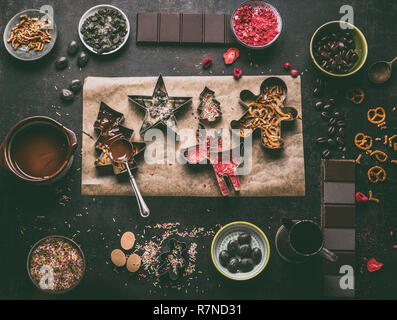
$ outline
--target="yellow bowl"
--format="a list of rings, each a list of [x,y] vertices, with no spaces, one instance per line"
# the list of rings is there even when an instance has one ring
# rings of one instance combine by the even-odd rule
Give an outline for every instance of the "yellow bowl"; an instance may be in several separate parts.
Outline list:
[[[332,77],[341,78],[350,76],[354,74],[360,70],[365,63],[368,55],[368,47],[366,39],[363,33],[355,26],[349,23],[340,21],[331,21],[324,24],[317,29],[313,35],[311,39],[310,46],[310,51],[311,57],[314,63],[319,70],[328,75]],[[316,60],[314,56],[313,49],[314,44],[318,38],[324,35],[340,30],[340,24],[343,24],[349,27],[349,31],[351,32],[356,46],[355,51],[358,55],[359,58],[349,72],[345,74],[336,74],[328,71],[322,68]]]

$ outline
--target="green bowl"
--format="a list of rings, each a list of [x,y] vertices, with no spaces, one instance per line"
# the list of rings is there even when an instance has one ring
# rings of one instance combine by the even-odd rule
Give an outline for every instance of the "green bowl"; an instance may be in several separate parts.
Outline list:
[[[331,21],[324,24],[317,29],[313,35],[311,39],[310,46],[310,51],[311,57],[314,63],[319,70],[328,75],[332,77],[341,78],[350,76],[354,74],[360,70],[365,63],[367,58],[368,52],[368,47],[366,39],[362,32],[355,26],[349,23],[340,21]],[[327,71],[321,67],[314,57],[313,48],[314,44],[317,40],[319,38],[326,34],[332,33],[333,32],[340,31],[340,25],[342,24],[348,26],[353,37],[356,46],[355,51],[358,55],[359,58],[349,72],[344,74],[337,74]]]

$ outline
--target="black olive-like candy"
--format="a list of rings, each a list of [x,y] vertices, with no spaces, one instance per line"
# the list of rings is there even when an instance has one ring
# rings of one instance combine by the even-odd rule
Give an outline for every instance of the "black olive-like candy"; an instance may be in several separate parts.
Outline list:
[[[82,88],[81,81],[77,79],[75,80],[74,80],[70,83],[69,88],[73,93],[78,93],[81,89]]]
[[[67,49],[67,53],[72,56],[76,54],[77,54],[77,53],[79,49],[79,43],[78,45],[77,41],[74,40],[70,42]]]
[[[250,257],[251,255],[252,250],[250,245],[249,244],[245,244],[240,246],[238,252],[239,256],[243,258],[246,257]]]
[[[239,244],[241,245],[246,244],[250,244],[251,242],[251,235],[248,233],[243,233],[239,235],[238,240]]]
[[[240,268],[242,272],[249,272],[254,268],[255,264],[254,265],[254,260],[250,258],[245,258],[241,260],[240,264]]]
[[[64,88],[61,92],[61,99],[64,101],[69,102],[73,100],[74,99],[74,95],[72,91],[65,89]]]
[[[252,259],[254,260],[255,264],[258,264],[262,259],[262,253],[260,249],[258,248],[254,248],[252,251]]]
[[[58,57],[55,62],[55,65],[56,69],[61,70],[62,70],[68,67],[69,63],[67,58],[65,57]]]
[[[80,68],[81,68],[85,67],[88,63],[89,58],[87,54],[83,51],[79,54],[79,55],[77,63]]]
[[[230,240],[227,246],[227,249],[229,253],[231,256],[231,257],[235,256],[238,252],[239,246],[239,244],[237,240]]]
[[[229,263],[230,260],[230,256],[228,251],[224,250],[220,252],[219,257],[220,262],[223,267],[227,267]]]
[[[236,273],[238,270],[240,266],[240,260],[237,258],[232,258],[229,262],[227,266],[228,271],[232,273]]]

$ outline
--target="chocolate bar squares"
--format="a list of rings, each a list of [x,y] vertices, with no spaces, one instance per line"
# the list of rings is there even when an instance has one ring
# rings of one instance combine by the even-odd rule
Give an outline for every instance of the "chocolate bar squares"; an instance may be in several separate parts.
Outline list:
[[[230,15],[220,14],[170,13],[137,13],[137,43],[154,44],[205,44],[209,45],[216,44],[229,44],[234,41],[230,24]]]
[[[334,252],[338,257],[338,261],[332,263],[325,260],[323,267],[324,277],[324,295],[329,297],[342,298],[351,298],[355,296],[354,282],[355,260],[355,249],[356,245],[355,238],[355,162],[350,160],[322,160],[321,168],[322,186],[322,203],[321,216],[322,226],[324,233],[324,243],[326,248]],[[346,272],[344,268],[347,268],[353,272],[353,278],[352,280],[353,288],[341,286]]]

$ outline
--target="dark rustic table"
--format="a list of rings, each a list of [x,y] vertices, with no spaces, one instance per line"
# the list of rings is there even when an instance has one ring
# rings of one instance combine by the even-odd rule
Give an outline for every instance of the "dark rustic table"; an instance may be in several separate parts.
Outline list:
[[[312,143],[315,138],[325,133],[327,127],[314,109],[312,92],[317,75],[309,58],[309,41],[314,30],[326,21],[340,19],[339,9],[346,1],[326,0],[285,1],[273,0],[273,4],[279,9],[284,20],[284,30],[276,45],[267,51],[252,52],[242,49],[241,56],[235,64],[247,75],[267,74],[272,75],[284,74],[283,63],[289,61],[302,72],[303,118],[306,179],[306,197],[296,198],[146,198],[152,213],[148,221],[138,218],[135,199],[131,197],[82,197],[80,190],[80,175],[81,157],[77,158],[68,176],[56,186],[45,188],[35,188],[20,182],[4,170],[0,170],[0,269],[1,273],[0,298],[47,298],[33,287],[26,272],[26,258],[31,245],[41,238],[50,234],[61,234],[70,237],[80,231],[75,239],[83,247],[87,260],[86,277],[78,288],[61,298],[113,298],[146,299],[152,298],[257,299],[322,298],[321,265],[319,259],[303,266],[294,266],[284,263],[275,252],[274,239],[281,217],[320,219],[320,149]],[[43,115],[57,119],[77,133],[81,143],[82,107],[82,94],[71,105],[63,104],[55,87],[62,88],[72,79],[83,79],[88,76],[156,76],[160,73],[169,76],[209,74],[198,66],[205,57],[211,57],[215,60],[210,72],[214,75],[232,75],[233,67],[224,66],[222,55],[226,47],[137,46],[135,42],[136,12],[144,11],[230,13],[241,0],[138,0],[134,1],[116,0],[110,2],[126,12],[131,22],[132,32],[127,46],[120,53],[104,58],[91,56],[88,66],[80,71],[72,59],[69,71],[57,72],[54,66],[55,57],[66,54],[66,45],[77,37],[77,24],[82,14],[90,7],[100,3],[94,0],[44,1],[1,0],[0,5],[0,35],[11,16],[22,10],[48,4],[54,6],[56,22],[59,28],[59,38],[53,52],[41,61],[30,63],[22,63],[14,59],[0,45],[0,138],[2,139],[16,122],[28,116]],[[145,225],[172,221],[181,223],[184,227],[201,226],[208,228],[236,220],[245,220],[256,224],[263,229],[269,238],[272,252],[269,264],[263,273],[256,279],[243,283],[226,280],[213,267],[209,253],[211,238],[199,239],[199,251],[198,268],[202,271],[185,290],[154,288],[151,282],[139,280],[125,272],[116,273],[108,262],[111,249],[117,247],[119,230],[124,231],[136,225],[140,231]],[[394,275],[397,265],[397,249],[393,249],[393,244],[397,244],[397,238],[390,235],[397,230],[395,184],[397,173],[395,168],[388,170],[389,181],[375,187],[369,186],[366,176],[369,164],[365,162],[358,169],[357,189],[366,193],[371,187],[382,201],[379,205],[371,204],[357,207],[357,297],[362,298],[396,298],[397,279]],[[369,47],[369,56],[366,66],[352,78],[335,84],[341,97],[348,86],[359,86],[365,90],[367,99],[363,105],[354,106],[340,98],[340,108],[347,114],[348,125],[346,158],[355,159],[358,153],[352,142],[355,132],[366,131],[382,137],[375,129],[371,131],[365,115],[369,106],[384,106],[390,110],[397,102],[397,74],[388,84],[378,88],[369,84],[366,75],[368,65],[378,59],[390,59],[397,55],[396,45],[397,31],[395,19],[397,12],[397,2],[390,0],[350,0],[355,12],[355,23],[366,35]],[[365,258],[375,258],[385,264],[382,270],[372,274],[358,272]],[[389,132],[395,131],[397,120],[395,116],[388,119]],[[59,201],[66,201],[66,206],[59,205]],[[62,200],[64,194],[72,199]],[[343,153],[336,153],[335,157],[340,158]]]

